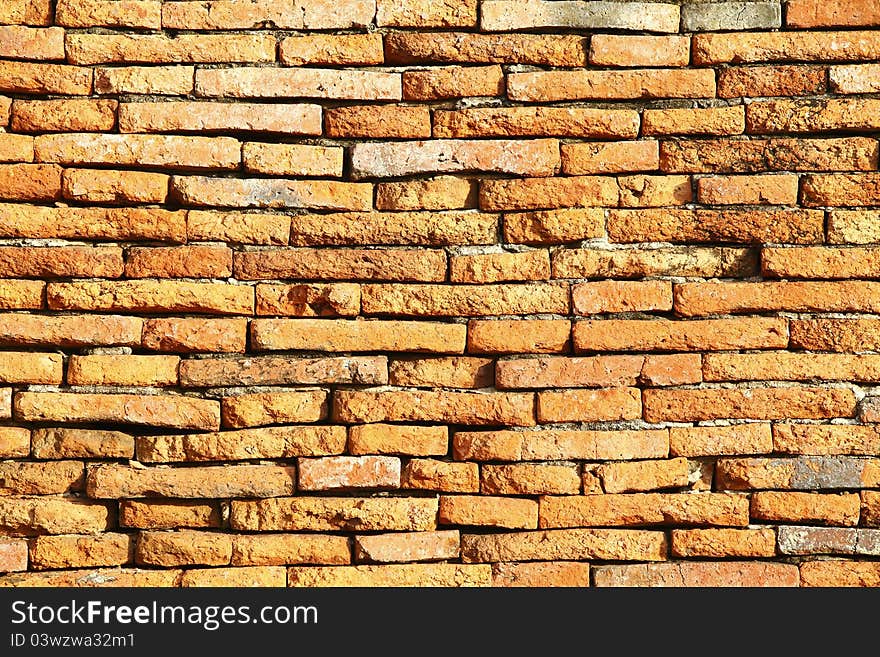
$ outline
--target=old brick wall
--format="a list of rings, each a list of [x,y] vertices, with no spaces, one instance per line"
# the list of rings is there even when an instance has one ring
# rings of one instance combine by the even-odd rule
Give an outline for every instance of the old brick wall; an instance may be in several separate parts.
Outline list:
[[[0,585],[367,585],[880,585],[880,284],[880,96],[880,4],[866,0],[607,2],[556,0],[2,0],[0,14],[0,564]]]

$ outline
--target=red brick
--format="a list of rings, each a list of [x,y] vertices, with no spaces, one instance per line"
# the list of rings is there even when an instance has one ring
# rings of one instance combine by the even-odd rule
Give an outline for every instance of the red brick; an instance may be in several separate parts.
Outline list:
[[[461,67],[455,66],[405,71],[402,75],[403,99],[408,100],[431,100],[452,98],[501,96],[504,92],[504,74],[500,66],[492,65],[488,66],[479,66]]]
[[[820,66],[802,65],[798,66],[780,65],[774,66],[727,67],[718,71],[718,97],[723,98],[790,96],[822,94],[826,91],[827,68]]]
[[[0,200],[27,201],[52,201],[58,199],[61,195],[61,181],[62,169],[56,165],[38,164],[9,164],[0,166]]]
[[[590,64],[600,66],[641,67],[675,66],[682,67],[689,65],[690,55],[690,39],[686,36],[643,36],[596,34],[591,37],[590,48]]]
[[[562,353],[569,350],[571,335],[571,322],[567,320],[472,320],[468,323],[467,334],[467,351],[473,353],[497,354],[516,353]]]
[[[880,8],[869,4],[864,5],[843,0],[792,0],[787,4],[786,25],[797,27],[830,27],[869,26],[880,25]]]
[[[349,138],[406,138],[413,139],[431,137],[431,113],[429,108],[417,106],[367,105],[332,108],[325,110],[325,127],[327,136]]]

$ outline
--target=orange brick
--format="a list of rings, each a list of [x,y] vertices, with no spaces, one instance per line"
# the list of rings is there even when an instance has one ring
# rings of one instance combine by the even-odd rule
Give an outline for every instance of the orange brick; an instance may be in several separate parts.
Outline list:
[[[265,567],[236,567],[193,568],[183,571],[180,580],[179,587],[225,587],[229,588],[260,587],[282,587],[286,585],[286,569],[282,567],[263,566]]]
[[[113,385],[138,386],[172,386],[177,384],[177,372],[180,359],[176,356],[98,355],[79,356],[73,355],[69,360],[67,374],[67,383],[71,385],[90,385],[94,386]]]
[[[495,378],[497,388],[595,387],[632,386],[638,382],[645,361],[644,357],[630,355],[604,356],[582,358],[548,357],[498,360]]]
[[[205,352],[210,353],[242,353],[246,350],[247,320],[243,319],[164,318],[155,318],[144,321],[142,340],[142,346],[146,349],[154,351],[165,351],[175,353]]]
[[[472,316],[510,314],[567,313],[569,309],[568,286],[554,283],[540,284],[503,284],[476,286],[369,284],[362,286],[362,314],[375,314],[409,316]]]
[[[244,143],[242,152],[243,164],[246,171],[271,175],[330,177],[341,177],[343,172],[343,149],[339,148],[293,144]],[[320,133],[320,120],[317,129]]]
[[[34,161],[34,139],[29,136],[4,133],[0,133],[0,162],[15,162],[30,163]],[[9,113],[4,113],[2,105],[4,101],[0,100],[0,127],[5,127],[9,120],[5,118]]]
[[[604,389],[588,390],[545,391],[537,394],[537,416],[540,423],[557,422],[571,422],[633,420],[642,416],[641,396],[636,388],[617,387]]]
[[[305,563],[322,564],[349,564],[351,560],[348,538],[341,536],[303,534],[276,534],[254,535],[243,534],[234,536],[232,547],[232,564],[241,566],[299,564]]]
[[[799,490],[858,488],[863,485],[872,485],[876,477],[876,462],[870,459],[853,457],[802,456],[793,458],[752,458],[726,459],[718,461],[716,465],[716,483],[717,487],[741,490],[772,488],[787,488]]]
[[[454,357],[425,358],[413,360],[394,360],[389,363],[389,384],[408,387],[483,388],[492,386],[494,381],[494,361],[490,359],[452,356]]]
[[[880,381],[880,355],[817,354],[782,352],[767,352],[760,354],[704,354],[703,375],[705,381],[740,381],[759,380],[792,381],[836,380],[849,381]]]
[[[869,456],[880,452],[880,434],[875,426],[847,425],[817,425],[787,423],[773,425],[773,437],[774,451],[787,454],[832,455],[840,454]]]
[[[44,534],[99,534],[111,528],[114,524],[110,509],[103,503],[63,497],[14,497],[0,496],[0,527],[6,536],[32,536]]]
[[[815,419],[839,417],[853,417],[855,413],[855,399],[851,390],[810,387],[723,389],[719,388],[678,390],[668,389],[650,389],[644,391],[644,405],[645,419],[650,422],[671,421],[688,422],[717,419],[785,419],[794,418]]]
[[[794,522],[801,524],[812,523],[827,525],[836,525],[855,526],[858,522],[860,511],[860,503],[859,496],[855,494],[829,494],[768,491],[753,493],[751,504],[751,516],[757,520],[789,523]]]
[[[61,195],[61,181],[62,169],[56,165],[38,164],[9,164],[0,166],[0,200],[27,201],[52,201],[58,199]]]
[[[712,205],[737,204],[749,204],[796,205],[798,198],[798,176],[783,174],[775,175],[730,176],[721,177],[701,178],[697,181],[699,202]]]
[[[478,526],[498,527],[513,529],[536,529],[538,520],[538,503],[532,500],[515,498],[461,495],[441,495],[438,520],[441,525]]]
[[[435,564],[388,564],[375,566],[295,567],[288,568],[288,586],[294,587],[486,587],[491,585],[491,571],[488,566],[476,565],[464,565],[452,563],[439,563]]]
[[[802,133],[832,130],[841,131],[853,131],[870,129],[878,123],[870,113],[876,110],[878,104],[875,99],[861,98],[833,98],[816,101],[809,99],[790,99],[789,98],[754,102],[749,105],[747,111],[747,128],[750,133],[761,134],[784,132]]]
[[[690,39],[685,36],[641,36],[597,34],[590,39],[590,63],[599,66],[642,67],[674,66],[683,67],[689,65],[690,55]]]
[[[575,35],[520,34],[481,34],[470,32],[444,32],[400,31],[385,33],[385,50],[386,62],[400,64],[427,63],[452,63],[465,62],[476,63],[529,64],[541,66],[564,66],[577,67],[586,65],[586,38]]]
[[[867,319],[814,319],[810,320],[793,320],[791,326],[791,346],[816,351],[848,352],[865,351],[878,351],[878,331],[880,327],[875,320]]]
[[[487,211],[510,210],[532,210],[541,209],[616,206],[620,197],[617,180],[611,177],[595,176],[574,176],[570,177],[527,178],[506,180],[485,179],[481,182],[480,197],[480,208]]]
[[[17,587],[177,587],[182,577],[182,571],[178,569],[153,570],[111,567],[113,568],[83,569],[23,573],[17,576],[7,576],[4,580],[4,584]]]
[[[231,562],[232,541],[230,535],[184,529],[173,532],[157,531],[144,531],[138,536],[136,554],[136,563],[163,567],[189,565],[225,565]]]
[[[463,67],[453,66],[410,71],[405,71],[402,76],[403,98],[407,100],[428,100],[465,97],[499,96],[504,94],[504,73],[499,65]]]
[[[181,396],[157,395],[66,393],[54,392],[19,392],[15,399],[15,413],[17,417],[27,421],[76,423],[101,422],[210,430],[219,428],[220,415],[219,402]]]
[[[797,565],[783,563],[732,561],[728,562],[674,562],[659,564],[646,564],[603,566],[595,567],[594,571],[595,586],[606,587],[705,587],[718,588],[741,587],[798,587],[800,580]]]
[[[312,317],[317,316],[357,316],[361,310],[359,285],[346,283],[333,283],[329,284],[259,285],[256,289],[256,315]]]
[[[279,133],[294,135],[320,135],[322,126],[320,106],[311,104],[275,104],[188,102],[140,102],[121,104],[119,110],[119,130],[124,133],[161,132],[195,132],[200,133],[239,131]]]
[[[195,76],[195,95],[210,97],[259,98],[321,98],[345,100],[402,100],[401,73],[380,72],[371,70],[352,70],[301,68],[238,67],[221,69],[197,69]],[[272,60],[274,60],[274,36],[272,40]],[[235,56],[225,57],[225,61],[235,60]]]
[[[748,558],[776,557],[776,535],[772,528],[762,528],[760,529],[706,529],[672,530],[671,535],[671,553],[675,557],[722,558],[729,557]]]
[[[572,285],[572,302],[575,313],[581,315],[634,312],[657,310],[672,310],[672,284],[666,281],[600,281]]]
[[[801,65],[797,66],[778,65],[780,66],[758,66],[740,67],[734,66],[721,69],[718,73],[718,97],[723,98],[791,96],[822,94],[826,91],[827,68],[820,66]]]
[[[57,347],[108,346],[138,346],[144,322],[141,318],[106,315],[88,315],[40,316],[8,313],[0,315],[0,344],[5,346],[24,345],[51,345]]]
[[[619,202],[620,207],[650,207],[674,205],[684,205],[691,202],[693,198],[691,179],[687,176],[656,176],[635,175],[618,178],[618,183],[620,190]]]
[[[278,29],[298,30],[309,29],[346,29],[354,27],[363,27],[371,23],[375,12],[375,4],[369,0],[341,0],[330,5],[322,0],[305,0],[294,5],[279,5],[272,0],[256,0],[243,5],[234,0],[210,0],[209,2],[193,1],[163,5],[163,28],[198,30],[250,30],[264,28],[268,23]]]
[[[468,323],[467,334],[467,351],[474,353],[501,354],[508,353],[560,353],[568,351],[571,337],[571,322],[567,320],[472,320]]]
[[[654,98],[711,98],[715,96],[715,72],[706,70],[647,69],[643,70],[601,71],[559,71],[508,74],[507,85],[508,97],[512,100],[530,102],[551,102],[582,99],[611,100]]]
[[[221,398],[223,427],[246,427],[273,424],[285,424],[297,422],[314,422],[327,417],[327,390],[311,389],[306,391],[275,391],[267,393],[255,393]]]
[[[356,561],[378,563],[432,561],[459,558],[459,532],[451,530],[434,532],[402,533],[355,537],[354,550]]]
[[[28,457],[31,450],[31,433],[29,429],[18,427],[3,427],[0,431],[0,457],[5,458]]]
[[[390,489],[399,488],[401,484],[401,466],[400,459],[387,456],[336,456],[314,459],[298,459],[298,489],[304,491],[356,490],[361,489]]]
[[[786,25],[797,27],[832,27],[867,26],[880,25],[880,8],[872,5],[864,5],[843,0],[792,0],[787,4]]]
[[[228,247],[214,246],[185,246],[165,248],[133,248],[129,250],[125,268],[125,275],[130,278],[223,278],[231,276],[232,262],[232,252]]]
[[[475,27],[477,22],[477,0],[464,0],[454,3],[435,3],[428,0],[377,0],[376,5],[377,10],[376,19],[377,25],[381,27]]]
[[[36,458],[45,459],[72,458],[134,458],[134,438],[124,432],[93,429],[59,428],[34,429],[31,440],[33,454]]]
[[[94,89],[97,94],[140,94],[186,96],[193,91],[195,68],[187,66],[147,66],[95,67]]]
[[[381,34],[312,35],[289,37],[282,40],[280,44],[279,57],[281,62],[288,66],[314,65],[357,66],[383,64],[383,40]]]
[[[722,426],[670,427],[670,454],[687,457],[746,454],[768,454],[774,451],[774,444],[769,423],[748,423]]]
[[[106,533],[97,536],[79,535],[47,536],[38,536],[31,545],[30,554],[31,567],[36,570],[67,568],[81,568],[123,565],[134,562],[134,536],[120,533]]]
[[[13,309],[40,309],[42,306],[42,299],[44,292],[44,284],[40,281],[32,281],[8,280],[0,279],[0,309],[6,310]]]
[[[56,27],[40,28],[0,25],[0,56],[11,59],[64,60],[64,30]]]
[[[448,448],[448,429],[444,426],[404,426],[388,424],[367,424],[350,427],[348,438],[348,451],[354,455],[371,454],[387,454],[421,456],[445,455]]]
[[[26,540],[8,539],[2,539],[0,542],[0,573],[5,573],[26,571],[28,567],[28,544]]]
[[[829,77],[832,90],[840,94],[871,93],[876,92],[880,86],[878,82],[878,74],[880,70],[876,65],[866,64],[864,65],[832,66],[829,73]]]
[[[554,562],[517,562],[497,563],[492,565],[493,586],[498,587],[572,587],[581,588],[590,586],[589,564],[581,562],[556,561]]]
[[[64,246],[60,247],[0,247],[0,268],[5,275],[26,278],[45,278],[90,277],[118,278],[122,272],[122,250],[115,247],[89,247]]]
[[[154,0],[124,0],[118,1],[96,0],[59,0],[56,7],[56,24],[68,27],[125,27],[157,30],[161,28],[161,14],[162,2]]]
[[[116,122],[117,101],[112,100],[64,100],[27,101],[17,100],[12,103],[11,128],[17,132],[100,132],[113,130]]]
[[[695,64],[702,65],[735,62],[740,63],[784,61],[832,61],[873,60],[880,47],[876,32],[867,31],[813,32],[761,32],[739,33],[734,40],[723,34],[696,34],[692,46],[692,58]]]
[[[66,35],[66,50],[68,63],[84,65],[123,63],[211,63],[234,62],[275,62],[276,41],[274,36],[251,34],[236,35],[186,34],[171,37],[155,34],[100,34],[78,33]]]
[[[245,213],[239,212],[214,212],[193,210],[186,213],[186,225],[185,232],[190,240],[215,241],[223,241],[235,244],[247,244],[270,245],[287,244],[290,234],[290,218],[282,215]]]
[[[484,494],[495,495],[553,495],[578,494],[581,490],[581,483],[578,465],[513,464],[511,465],[482,465],[481,470],[480,492]]]
[[[111,203],[115,204],[134,203],[164,203],[167,199],[170,176],[164,174],[126,171],[109,171],[97,169],[65,169],[63,173],[62,192],[65,199],[89,203]]]
[[[429,107],[413,106],[373,105],[332,108],[327,109],[325,113],[325,128],[327,136],[349,138],[406,138],[413,139],[431,137],[431,113]]]
[[[186,242],[186,213],[154,209],[127,208],[123,209],[103,208],[41,207],[11,203],[0,205],[0,235],[10,238],[97,239],[131,241],[144,240],[174,242]]]
[[[637,141],[580,143],[561,144],[563,172],[574,175],[619,173],[642,171],[654,171],[659,169],[659,146],[657,141],[641,140]]]
[[[683,458],[675,458],[667,460],[657,460],[622,462],[605,464],[599,466],[596,471],[601,480],[603,489],[607,493],[618,493],[648,491],[672,488],[682,488],[688,485],[689,472],[687,460]]]
[[[74,493],[83,489],[84,477],[83,462],[77,461],[56,460],[58,461],[40,462],[8,461],[0,462],[0,495],[40,495]]]
[[[401,487],[405,489],[427,490],[436,492],[475,493],[480,489],[479,468],[476,464],[466,463],[455,463],[433,459],[411,459],[404,468],[402,475]]]
[[[0,13],[0,24],[50,25],[52,22],[52,8],[50,0],[11,0],[5,2]]]
[[[181,364],[180,372],[181,384],[185,387],[241,386],[264,385],[351,383],[362,384],[387,384],[387,360],[385,356],[306,358],[291,358],[287,356],[252,356],[244,358],[185,359]]]
[[[672,109],[644,110],[642,133],[646,135],[731,135],[742,134],[745,129],[745,111],[744,106],[729,106],[700,109]]]
[[[475,207],[477,203],[478,186],[476,181],[452,176],[437,176],[432,178],[397,182],[385,182],[376,184],[376,208],[380,210],[439,210]]]
[[[800,569],[801,581],[801,586],[808,587],[875,587],[880,585],[880,567],[877,562],[861,561],[816,560],[803,562]]]
[[[19,94],[59,94],[81,96],[90,94],[92,90],[92,72],[90,68],[57,64],[35,63],[12,61],[1,61],[0,66],[0,91]]]
[[[590,137],[595,138],[636,137],[639,129],[639,114],[632,110],[599,110],[583,108],[529,107],[489,107],[454,110],[435,110],[434,115],[434,137],[493,137],[526,136]]]
[[[527,212],[505,213],[504,218],[504,239],[508,242],[530,244],[550,244],[577,241],[604,236],[605,222],[605,211],[601,209],[568,209]]]

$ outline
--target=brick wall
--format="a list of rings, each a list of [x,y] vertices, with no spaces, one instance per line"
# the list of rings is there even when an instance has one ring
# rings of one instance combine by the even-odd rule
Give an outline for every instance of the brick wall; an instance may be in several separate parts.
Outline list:
[[[449,585],[879,585],[880,576],[880,281],[880,174],[878,170],[880,4],[859,0],[636,2],[478,0],[2,0],[0,14],[0,567],[0,585]]]

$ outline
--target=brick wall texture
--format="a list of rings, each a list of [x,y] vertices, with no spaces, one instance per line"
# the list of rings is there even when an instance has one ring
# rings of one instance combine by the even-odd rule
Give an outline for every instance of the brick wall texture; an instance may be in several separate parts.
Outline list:
[[[0,12],[0,586],[755,586],[880,585],[880,4],[867,0],[722,1],[446,0],[2,0]]]

